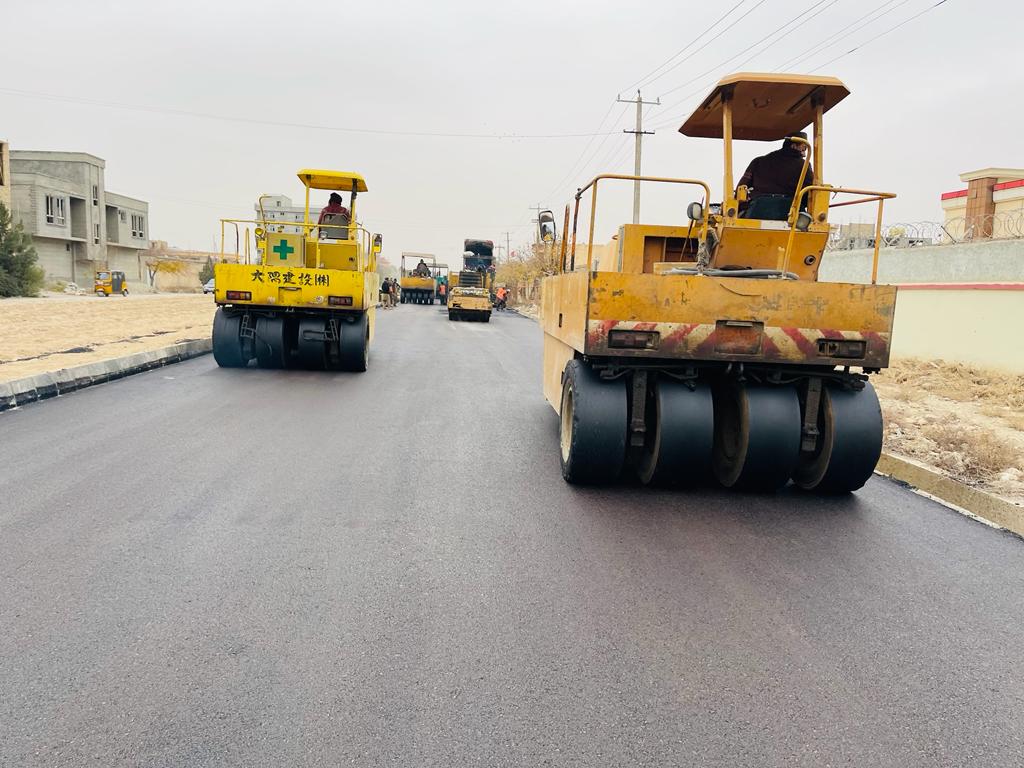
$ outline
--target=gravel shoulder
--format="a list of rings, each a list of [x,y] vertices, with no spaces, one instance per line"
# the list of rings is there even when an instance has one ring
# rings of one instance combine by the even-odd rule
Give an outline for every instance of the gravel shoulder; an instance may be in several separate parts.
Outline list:
[[[0,382],[160,348],[184,341],[210,337],[215,306],[211,295],[148,295],[100,298],[93,296],[49,296],[41,298],[0,300]]]

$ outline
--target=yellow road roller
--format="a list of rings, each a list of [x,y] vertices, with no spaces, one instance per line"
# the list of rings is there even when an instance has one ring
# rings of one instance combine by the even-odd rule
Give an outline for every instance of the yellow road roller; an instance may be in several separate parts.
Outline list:
[[[571,483],[602,483],[628,474],[643,483],[694,484],[712,479],[729,488],[773,491],[792,481],[805,490],[841,494],[860,488],[870,476],[882,451],[882,419],[878,400],[868,377],[888,365],[897,288],[876,283],[883,204],[892,193],[830,185],[824,178],[823,116],[850,93],[840,80],[831,77],[743,73],[722,79],[680,129],[685,136],[720,139],[725,153],[722,202],[714,202],[709,184],[699,179],[603,174],[583,186],[565,211],[572,228],[558,250],[557,273],[542,282],[543,393],[558,415],[562,476]],[[679,224],[623,224],[608,246],[593,243],[599,188],[624,180],[643,185],[671,185],[690,194],[681,195]],[[863,283],[826,283],[817,281],[833,208],[858,203],[876,207],[875,260]],[[788,192],[776,184],[779,169],[761,157],[734,186],[733,151],[736,140],[787,142],[790,177]],[[582,203],[589,208],[589,229],[577,240]],[[802,131],[813,125],[812,140]]]
[[[258,366],[268,368],[298,367],[324,370],[366,371],[375,322],[375,309],[380,281],[376,268],[382,237],[366,230],[356,219],[356,197],[368,190],[362,175],[345,171],[305,169],[297,173],[305,189],[305,221],[283,223],[262,212],[258,221],[222,219],[222,254],[224,225],[255,224],[258,263],[218,263],[214,266],[216,313],[213,326],[213,354],[221,367],[246,367],[254,358]],[[314,222],[310,215],[311,191],[330,191],[330,199]],[[348,209],[342,203],[345,192],[350,195]]]
[[[437,292],[437,281],[440,274],[440,267],[445,265],[438,265],[435,256],[431,254],[414,252],[402,252],[400,275],[401,303],[434,304]]]
[[[462,320],[489,322],[493,304],[491,291],[493,287],[495,268],[494,270],[493,240],[466,239],[464,243],[463,264],[462,269],[456,274],[450,274],[447,305],[449,321]]]

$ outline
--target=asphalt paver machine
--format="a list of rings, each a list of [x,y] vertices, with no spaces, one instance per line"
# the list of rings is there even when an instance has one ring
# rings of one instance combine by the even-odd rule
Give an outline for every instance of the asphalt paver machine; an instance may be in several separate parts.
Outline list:
[[[566,481],[577,483],[607,482],[628,471],[644,483],[697,483],[713,478],[726,487],[771,491],[792,481],[803,489],[832,493],[854,491],[868,480],[882,451],[882,419],[878,399],[867,377],[888,365],[897,288],[876,283],[883,202],[893,194],[825,184],[823,115],[849,94],[842,82],[832,77],[741,74],[722,79],[679,131],[686,136],[720,139],[724,152],[723,200],[714,205],[709,185],[699,179],[600,175],[581,188],[566,211],[566,223],[573,208],[571,233],[561,244],[556,274],[543,281],[544,395],[559,415],[561,467]],[[753,217],[749,190],[733,184],[733,147],[735,140],[780,141],[812,124],[814,129],[797,194],[785,202],[781,215]],[[609,246],[593,244],[599,187],[616,180],[678,185],[699,195],[676,225],[623,224]],[[832,208],[870,202],[877,206],[874,263],[865,283],[825,283],[818,280]],[[577,242],[581,202],[589,203],[590,219],[585,241]]]
[[[213,325],[213,353],[221,367],[245,367],[253,358],[261,368],[299,367],[334,370],[366,371],[375,322],[375,310],[380,281],[376,269],[382,238],[365,230],[356,219],[356,197],[368,190],[362,175],[343,171],[304,169],[297,173],[305,188],[305,221],[283,223],[262,211],[259,221],[222,220],[222,225],[254,224],[259,264],[215,264],[215,300],[218,306]],[[310,195],[313,190],[351,193],[349,214],[325,214],[321,223],[310,220]]]

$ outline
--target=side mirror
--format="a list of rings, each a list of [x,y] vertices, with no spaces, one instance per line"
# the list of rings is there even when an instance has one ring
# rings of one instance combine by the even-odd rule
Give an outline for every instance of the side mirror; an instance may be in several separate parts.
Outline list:
[[[546,243],[554,242],[556,239],[556,226],[553,214],[550,210],[544,210],[539,212],[538,217],[538,224],[540,240]]]
[[[382,236],[379,234],[374,234],[372,242],[372,252],[375,254],[379,254],[382,250]]]
[[[695,222],[703,220],[703,207],[701,203],[697,202],[691,202],[687,208],[687,215],[690,220]]]
[[[257,227],[254,231],[255,238],[259,241],[262,241],[265,237],[265,230],[261,227]]]
[[[805,232],[808,230],[812,222],[812,217],[806,212],[800,212],[797,217],[795,226],[798,231]]]

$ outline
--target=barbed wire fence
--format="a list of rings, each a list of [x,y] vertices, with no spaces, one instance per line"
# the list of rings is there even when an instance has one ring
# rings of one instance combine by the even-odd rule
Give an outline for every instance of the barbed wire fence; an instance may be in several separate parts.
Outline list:
[[[912,247],[926,245],[949,245],[968,242],[1017,239],[1024,238],[1024,209],[968,218],[964,216],[952,218],[944,222],[926,221],[892,223],[883,227],[880,247]],[[874,224],[841,224],[832,226],[826,250],[849,250],[874,247]]]

